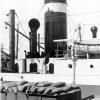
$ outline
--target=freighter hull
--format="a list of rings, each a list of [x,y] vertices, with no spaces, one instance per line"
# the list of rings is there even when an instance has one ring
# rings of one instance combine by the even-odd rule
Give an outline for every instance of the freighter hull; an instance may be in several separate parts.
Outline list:
[[[68,60],[63,58],[64,59],[60,58],[59,59],[57,58],[50,58],[50,60],[48,64],[47,65],[47,70],[49,70],[49,64],[52,63],[54,64],[54,73],[41,73],[42,67],[43,63],[42,65],[43,59],[41,58],[39,59],[29,59],[25,60],[27,61],[27,68],[26,72],[23,72],[23,67],[24,67],[22,63],[19,63],[20,69],[20,73],[2,73],[1,75],[3,78],[3,80],[10,81],[19,81],[25,79],[23,80],[28,80],[30,82],[46,81],[53,82],[66,82],[68,84],[73,83],[74,73],[73,75],[74,70],[73,69],[72,60]],[[96,96],[100,95],[100,70],[99,66],[100,64],[100,60],[98,59],[83,59],[85,60],[81,59],[83,60],[78,60],[76,61],[75,80],[75,84],[81,85],[80,86],[82,90],[82,96],[84,97],[90,95],[96,95]],[[37,72],[31,72],[30,74],[30,64],[32,63],[37,63]],[[23,60],[19,61],[20,62]]]

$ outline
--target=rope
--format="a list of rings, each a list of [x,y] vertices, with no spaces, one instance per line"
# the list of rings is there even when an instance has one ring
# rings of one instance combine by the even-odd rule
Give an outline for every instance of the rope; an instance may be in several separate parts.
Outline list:
[[[21,22],[16,12],[15,14],[23,30],[25,35],[26,35],[25,31]]]

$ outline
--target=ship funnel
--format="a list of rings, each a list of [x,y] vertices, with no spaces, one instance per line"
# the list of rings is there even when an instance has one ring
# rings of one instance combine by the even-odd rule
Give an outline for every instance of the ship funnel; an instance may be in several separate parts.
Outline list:
[[[30,30],[32,32],[29,32],[30,42],[30,54],[32,55],[30,55],[32,58],[35,57],[35,56],[37,52],[37,29],[39,28],[40,24],[40,22],[36,19],[34,18],[30,20],[28,24],[29,24]]]
[[[92,26],[91,29],[93,39],[94,38],[98,37],[97,36],[97,32],[98,28],[96,26]]]
[[[40,24],[38,20],[34,18],[35,19],[31,19],[29,22],[29,26],[32,32],[33,31],[35,30],[35,31],[39,28]]]
[[[48,54],[49,52],[50,56],[51,57],[55,57],[56,53],[58,52],[58,54],[62,55],[63,53],[63,47],[67,44],[65,43],[59,43],[59,47],[57,44],[58,43],[53,42],[54,40],[65,39],[67,38],[67,11],[66,11],[67,9],[66,0],[44,0],[44,5],[45,3],[44,9],[45,7],[44,22],[44,31],[45,35],[44,33],[45,41],[45,53]],[[59,49],[59,53],[58,50],[58,48]]]

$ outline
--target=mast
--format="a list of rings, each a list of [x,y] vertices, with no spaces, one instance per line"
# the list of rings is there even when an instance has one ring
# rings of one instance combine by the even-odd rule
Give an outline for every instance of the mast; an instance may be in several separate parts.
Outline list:
[[[9,14],[10,22],[11,28],[10,26],[9,33],[9,51],[10,57],[9,68],[10,72],[14,72],[15,64],[15,10],[10,10]]]
[[[18,43],[19,37],[19,33],[17,31],[17,40],[16,51],[16,59],[18,59]],[[19,32],[19,24],[17,24],[17,29]]]
[[[38,34],[38,44],[41,44],[40,43],[40,34]],[[38,45],[38,51],[40,55],[40,46]]]
[[[78,27],[79,31],[79,35],[80,43],[82,41],[81,32],[81,27],[80,23]]]

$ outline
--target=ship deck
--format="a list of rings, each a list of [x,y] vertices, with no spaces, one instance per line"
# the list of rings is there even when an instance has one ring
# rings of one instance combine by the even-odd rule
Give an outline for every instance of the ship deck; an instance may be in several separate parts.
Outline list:
[[[2,77],[4,81],[15,81],[26,80],[30,82],[33,82],[31,81],[36,82],[42,81],[57,82],[61,82],[59,81],[66,82],[68,84],[72,83],[73,81],[73,77],[69,75],[69,76],[64,75],[50,74],[42,74],[26,73],[1,73],[1,77]],[[77,84],[81,87],[82,93],[82,98],[92,95],[93,95],[98,99],[92,99],[95,100],[100,100],[100,83],[99,79],[100,77],[94,76],[86,76],[88,77],[84,76],[81,76],[77,78],[76,76],[76,84]]]

